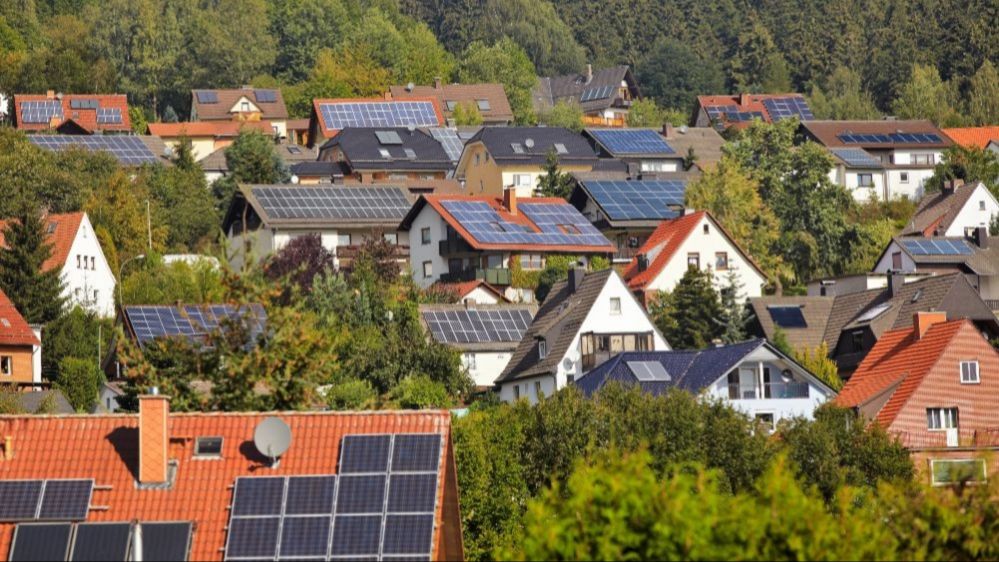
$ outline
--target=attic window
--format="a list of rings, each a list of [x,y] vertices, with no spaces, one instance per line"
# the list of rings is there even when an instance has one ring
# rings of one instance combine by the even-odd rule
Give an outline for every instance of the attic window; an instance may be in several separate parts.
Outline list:
[[[301,154],[301,150],[299,147],[295,146],[292,146],[288,147],[288,152],[292,154]]]
[[[447,111],[452,112],[454,111],[457,106],[457,101],[453,100],[447,100],[445,103]]]
[[[922,294],[922,289],[918,289],[915,293],[911,299],[911,302],[914,303],[918,301]]]
[[[476,101],[479,111],[488,111],[491,109],[490,102],[485,99],[478,99]]]
[[[405,152],[407,158],[411,160],[415,160],[416,158],[416,154],[414,150],[410,148],[404,148],[404,152]]]
[[[51,234],[55,232],[57,226],[56,222],[49,222],[47,228],[47,234]]]
[[[538,338],[538,354],[540,359],[543,359],[547,357],[548,353],[546,341],[544,338]]]
[[[379,152],[382,158],[387,159],[391,159],[391,155],[388,150],[383,148],[379,148]]]
[[[515,154],[523,154],[524,152],[523,146],[519,143],[511,143],[511,147]]]
[[[558,154],[566,154],[569,152],[568,151],[565,145],[561,143],[555,143],[554,145],[555,149]]]
[[[196,437],[194,456],[198,458],[221,458],[223,441],[223,437]]]
[[[396,131],[376,131],[375,134],[380,144],[385,145],[402,145],[402,139]]]

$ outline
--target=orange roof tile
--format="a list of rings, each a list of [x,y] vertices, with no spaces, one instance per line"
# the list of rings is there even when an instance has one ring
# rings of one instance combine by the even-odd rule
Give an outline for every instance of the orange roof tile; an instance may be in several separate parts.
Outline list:
[[[503,302],[507,300],[501,291],[484,280],[472,280],[464,282],[456,282],[450,283],[438,281],[434,284],[446,290],[453,291],[458,298],[463,298],[479,287],[481,287],[485,290],[494,294],[499,299]]]
[[[953,142],[967,148],[978,148],[985,149],[991,141],[999,141],[999,126],[984,126],[982,127],[950,128],[941,129],[945,135],[949,137]]]
[[[89,510],[87,522],[170,521],[194,521],[190,560],[222,560],[234,482],[238,476],[335,475],[341,440],[351,434],[441,433],[445,439],[438,489],[434,559],[460,557],[460,521],[457,515],[456,490],[450,432],[450,414],[446,411],[383,411],[356,413],[303,412],[267,413],[211,413],[169,414],[169,457],[178,462],[174,485],[167,489],[141,489],[136,486],[139,450],[139,419],[133,415],[0,416],[0,435],[13,437],[13,460],[0,460],[0,479],[94,478],[95,484],[91,505],[103,508]],[[255,428],[263,418],[277,414],[292,428],[292,445],[275,469],[263,466],[252,442]],[[193,457],[196,436],[223,437],[222,458],[201,460]],[[15,523],[0,523],[0,553],[8,554]]]
[[[40,345],[40,342],[26,321],[6,295],[1,289],[0,292],[0,345]]]
[[[771,123],[773,119],[763,102],[775,98],[803,98],[802,94],[792,93],[785,94],[752,94],[730,95],[703,95],[697,97],[699,107],[703,109],[719,106],[735,106],[738,112],[758,112],[762,114],[764,122]],[[740,128],[748,126],[749,122],[737,122],[730,125]]]
[[[269,121],[200,121],[196,122],[164,123],[152,123],[148,124],[149,134],[165,138],[176,138],[184,136],[191,137],[236,137],[242,129],[255,130],[269,134],[273,132],[273,127]]]
[[[671,260],[673,256],[683,242],[696,227],[707,213],[703,211],[698,211],[678,218],[662,222],[639,250],[638,254],[648,256],[655,253],[646,270],[638,272],[638,260],[637,256],[629,263],[624,272],[624,278],[631,289],[644,289],[646,285],[655,279],[662,270]]]
[[[933,324],[920,339],[915,338],[915,327],[890,331],[882,335],[841,390],[835,401],[839,406],[852,407],[862,405],[897,385],[887,402],[882,406],[875,419],[884,429],[889,427],[901,409],[919,386],[961,328],[966,324],[974,328],[968,318]]]
[[[47,241],[51,246],[52,251],[50,257],[43,263],[43,270],[47,271],[57,268],[62,268],[68,259],[71,248],[76,237],[85,214],[81,211],[76,213],[52,214],[45,217],[44,221],[47,231]],[[7,220],[0,220],[0,247],[6,247],[4,236],[4,230],[7,225]]]
[[[63,95],[61,99],[63,117],[53,128],[50,123],[26,123],[22,121],[21,103],[31,101],[43,101],[54,100],[59,98],[51,98],[46,94],[19,94],[14,96],[14,115],[17,129],[26,130],[46,130],[57,127],[68,121],[72,121],[86,131],[91,132],[98,130],[131,132],[131,124],[127,99],[124,94],[71,94]],[[99,108],[104,109],[118,108],[121,115],[121,123],[97,123],[97,109],[87,109],[73,108],[71,104],[75,100],[97,100]]]

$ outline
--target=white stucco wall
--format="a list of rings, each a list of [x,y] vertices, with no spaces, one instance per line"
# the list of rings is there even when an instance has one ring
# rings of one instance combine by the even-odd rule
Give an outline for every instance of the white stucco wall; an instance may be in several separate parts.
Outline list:
[[[464,351],[461,358],[463,367],[467,369],[469,374],[477,387],[491,387],[510,361],[512,355],[512,351]]]
[[[514,176],[526,175],[530,177],[530,182],[527,186],[518,184],[517,185],[516,193],[518,197],[532,197],[535,190],[539,188],[540,178],[545,175],[541,169],[529,171],[501,171],[502,186],[510,186],[514,185]]]
[[[485,304],[489,305],[498,304],[502,301],[495,294],[480,287],[477,287],[462,298],[462,302],[469,302],[479,304]]]
[[[64,284],[63,296],[67,299],[67,306],[79,305],[103,317],[114,317],[114,293],[116,285],[115,275],[105,257],[88,218],[85,214],[61,272],[62,280]]]
[[[373,233],[371,229],[275,229],[263,227],[253,231],[233,236],[231,230],[228,236],[229,244],[229,264],[236,268],[241,267],[245,260],[244,249],[244,234],[252,241],[251,250],[253,256],[260,262],[281,249],[294,239],[301,236],[316,234],[320,236],[323,247],[335,254],[339,243],[339,235],[344,234],[351,234],[351,245],[359,245]],[[396,231],[397,243],[401,245],[408,244],[408,233]]]
[[[447,273],[447,262],[439,253],[439,243],[447,238],[447,224],[430,204],[424,206],[411,225],[408,235],[410,242],[410,263],[413,279],[418,286],[426,288],[439,278],[442,273]],[[432,273],[430,277],[424,277],[422,264],[426,261],[431,261]],[[430,242],[425,245],[422,241],[422,231],[425,227],[430,229]]]
[[[993,217],[999,214],[999,202],[982,183],[972,187],[968,186],[961,189],[974,189],[974,191],[949,228],[943,235],[955,237],[965,236],[965,228],[988,227]]]
[[[549,375],[529,378],[510,383],[504,384],[500,390],[500,400],[511,403],[519,399],[525,399],[531,404],[536,404],[541,396],[551,396],[556,392],[555,377]]]
[[[916,271],[916,265],[910,257],[901,249],[897,243],[893,241],[877,263],[872,271],[878,273],[884,273],[895,268],[892,267],[892,255],[896,252],[900,252],[902,266],[899,271],[908,272],[912,272]]]
[[[858,169],[839,166],[832,171],[830,176],[834,183],[844,186],[857,202],[865,202],[875,198],[883,200],[888,196],[885,186],[886,174],[884,170],[876,169]],[[874,186],[868,187],[860,187],[860,178],[861,174],[871,174]]]

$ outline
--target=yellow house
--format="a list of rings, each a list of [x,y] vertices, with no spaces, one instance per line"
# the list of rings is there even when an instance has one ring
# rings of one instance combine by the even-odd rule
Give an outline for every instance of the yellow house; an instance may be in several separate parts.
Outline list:
[[[40,360],[41,346],[39,336],[28,324],[5,294],[0,290],[0,385],[12,385],[27,386],[40,382]]]
[[[502,197],[506,189],[513,188],[519,197],[531,197],[539,186],[540,178],[545,175],[544,167],[549,153],[555,152],[562,172],[591,172],[600,162],[592,147],[582,136],[564,128],[550,127],[485,127],[467,142],[458,163],[455,176],[463,181],[467,194]]]

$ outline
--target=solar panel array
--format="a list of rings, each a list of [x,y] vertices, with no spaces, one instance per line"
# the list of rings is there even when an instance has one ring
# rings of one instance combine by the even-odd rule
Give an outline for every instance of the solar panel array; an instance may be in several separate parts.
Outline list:
[[[120,108],[99,108],[97,111],[97,120],[98,124],[122,124],[122,113]]]
[[[213,104],[218,102],[217,92],[213,91],[199,91],[195,93],[199,103],[208,104]]]
[[[680,213],[674,208],[683,207],[686,184],[685,180],[606,180],[604,181],[587,181],[583,183],[584,188],[603,210],[611,220],[661,220],[675,218]]]
[[[971,255],[975,251],[963,240],[933,239],[923,239],[921,240],[902,240],[901,242],[908,252],[914,255]]]
[[[402,145],[402,139],[396,131],[376,131],[375,134],[380,144],[385,145]]]
[[[509,307],[505,308],[473,309],[427,310],[421,313],[435,340],[441,343],[480,343],[519,342],[532,321],[533,317],[529,309]]]
[[[255,91],[255,98],[258,103],[275,103],[277,100],[277,94],[275,90],[267,89],[259,89]]]
[[[74,147],[92,151],[104,151],[108,152],[124,165],[139,165],[159,162],[158,158],[139,138],[131,136],[110,136],[100,135],[88,136],[66,135],[29,135],[29,140],[39,147],[54,151],[66,150]]]
[[[626,361],[628,367],[640,382],[662,382],[671,380],[670,376],[663,365],[657,361]]]
[[[774,323],[778,326],[784,328],[807,328],[807,324],[800,306],[768,306],[768,311]]]
[[[920,144],[930,144],[941,143],[942,141],[939,135],[932,133],[902,133],[880,134],[865,134],[843,133],[836,136],[842,142],[852,144],[888,144],[897,143]]]
[[[850,166],[858,168],[883,168],[882,163],[864,150],[859,148],[833,148],[831,151]]]
[[[567,204],[549,203],[529,203],[523,200],[518,206],[519,210],[542,231],[536,232],[530,226],[506,221],[486,202],[476,201],[447,200],[442,202],[444,207],[460,225],[468,231],[478,242],[494,244],[573,245],[598,246],[610,246],[610,242],[584,217],[573,207]]]
[[[14,531],[9,559],[14,562],[44,560],[77,561],[130,561],[136,529],[130,522],[103,522],[98,523],[45,523],[19,524]],[[188,558],[192,526],[191,522],[141,522],[143,560],[182,561]]]
[[[764,120],[764,113],[757,111],[741,111],[739,112],[726,112],[724,115],[724,119],[729,122],[748,122],[757,119]]]
[[[773,121],[778,121],[789,118],[795,117],[803,121],[810,120],[814,120],[814,116],[805,99],[799,96],[793,96],[789,97],[783,97],[764,99],[763,104]]]
[[[600,144],[613,154],[674,154],[675,152],[658,132],[650,129],[596,129],[588,131]]]
[[[724,118],[725,114],[732,113],[739,113],[739,106],[735,105],[717,105],[705,107],[705,108],[710,120],[720,120]]]
[[[432,554],[442,442],[441,434],[401,434],[397,435],[348,435],[342,441],[339,474],[278,477],[241,477],[236,480],[225,551],[225,560],[402,560],[429,560]]]
[[[158,338],[167,337],[185,337],[193,341],[203,340],[209,334],[227,323],[240,321],[245,322],[251,339],[263,332],[266,316],[263,308],[258,305],[210,305],[160,306],[129,305],[124,308],[140,347]]]
[[[99,100],[91,98],[84,98],[82,99],[78,98],[70,100],[70,105],[71,109],[99,109]]]
[[[72,521],[85,519],[88,513],[93,486],[93,479],[54,479],[50,480],[0,480],[0,521],[26,521],[31,520],[54,521]]]
[[[616,89],[614,86],[603,86],[601,87],[595,87],[586,89],[582,94],[580,98],[580,102],[585,102],[609,98],[613,94]]]
[[[437,126],[441,124],[432,102],[428,101],[351,101],[353,102],[320,103],[319,108],[320,115],[327,129],[340,130],[349,127],[426,127]]]
[[[58,100],[41,100],[37,101],[26,101],[21,103],[21,122],[26,123],[35,124],[48,123],[52,117],[63,118],[63,109],[62,102]]]
[[[252,194],[269,217],[273,219],[332,219],[355,220],[360,219],[401,220],[412,206],[401,189],[390,187],[252,187]]]
[[[456,162],[460,159],[464,146],[464,140],[461,139],[456,129],[452,128],[433,127],[428,129],[432,137],[440,143],[451,161]]]

